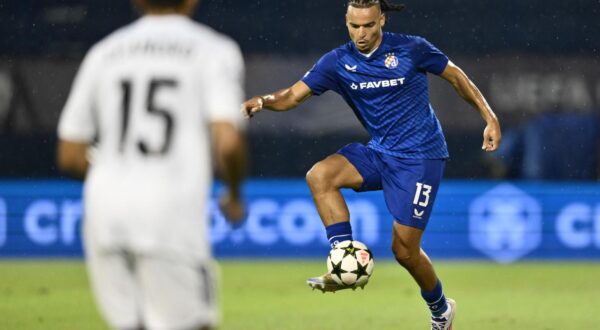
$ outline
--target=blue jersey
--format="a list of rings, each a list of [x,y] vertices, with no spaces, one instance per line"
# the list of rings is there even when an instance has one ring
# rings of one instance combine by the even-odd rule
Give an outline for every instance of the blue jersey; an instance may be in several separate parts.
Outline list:
[[[441,159],[448,158],[447,146],[438,120],[429,101],[427,73],[441,74],[448,63],[448,58],[439,50],[424,38],[386,32],[378,49],[368,57],[358,51],[352,41],[324,55],[302,79],[316,96],[328,90],[332,90],[341,95],[352,109],[371,137],[367,146],[377,151],[402,158],[423,159]]]

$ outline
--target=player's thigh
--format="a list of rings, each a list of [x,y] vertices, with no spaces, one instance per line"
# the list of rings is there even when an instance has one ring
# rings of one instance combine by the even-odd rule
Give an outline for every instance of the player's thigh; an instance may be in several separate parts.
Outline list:
[[[196,265],[180,262],[174,259],[145,257],[140,259],[139,268],[139,276],[144,296],[144,323],[150,329],[207,329],[215,327],[219,320],[219,316],[217,296],[217,280],[216,267],[212,261],[203,262]]]
[[[403,225],[424,230],[427,225],[432,212],[434,203],[443,174],[445,164],[445,160],[426,160],[400,159],[387,156],[382,175],[383,187],[386,204],[395,221]]]
[[[381,177],[374,159],[373,151],[360,143],[353,143],[343,147],[334,154],[315,164],[309,173],[309,177],[313,174],[318,177],[326,176],[333,185],[337,188],[351,188],[357,191],[364,191],[381,189]]]
[[[136,282],[134,270],[134,261],[131,256],[126,254],[115,251],[105,251],[95,246],[90,242],[86,242],[86,262],[88,273],[95,298],[100,310],[104,317],[111,326],[116,329],[135,329],[140,327],[142,323],[139,314],[140,304],[139,293],[139,287]]]
[[[333,154],[315,164],[308,172],[306,178],[309,185],[313,189],[326,188],[354,188],[358,189],[362,184],[363,178],[353,165],[344,157],[338,154]]]

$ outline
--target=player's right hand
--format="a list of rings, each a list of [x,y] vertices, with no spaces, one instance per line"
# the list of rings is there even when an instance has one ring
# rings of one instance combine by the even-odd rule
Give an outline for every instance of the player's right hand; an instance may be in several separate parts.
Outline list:
[[[243,201],[239,197],[235,196],[228,192],[221,194],[219,201],[219,207],[223,215],[233,228],[238,228],[242,226],[247,218],[246,207]]]
[[[242,104],[241,109],[242,113],[245,118],[250,118],[256,113],[262,110],[264,102],[264,98],[260,96],[256,96],[246,101]]]
[[[488,123],[484,130],[483,135],[483,141],[482,150],[485,150],[487,152],[491,152],[495,151],[499,148],[501,141],[502,137],[500,125],[496,120],[492,122]]]

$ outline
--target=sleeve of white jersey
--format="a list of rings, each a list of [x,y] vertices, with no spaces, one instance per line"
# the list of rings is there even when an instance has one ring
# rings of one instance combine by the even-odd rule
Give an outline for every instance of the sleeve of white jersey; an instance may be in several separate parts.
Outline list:
[[[58,135],[60,139],[69,141],[82,143],[91,142],[96,134],[93,111],[94,105],[95,72],[97,64],[94,63],[92,52],[90,52],[85,57],[79,69],[71,88],[69,96],[60,117],[58,127]]]
[[[207,108],[209,121],[214,122],[230,122],[239,128],[243,128],[246,122],[243,118],[240,108],[244,98],[244,61],[240,50],[237,44],[229,40],[221,44],[217,51],[211,56],[208,65],[203,65],[203,77],[205,80],[205,104]]]

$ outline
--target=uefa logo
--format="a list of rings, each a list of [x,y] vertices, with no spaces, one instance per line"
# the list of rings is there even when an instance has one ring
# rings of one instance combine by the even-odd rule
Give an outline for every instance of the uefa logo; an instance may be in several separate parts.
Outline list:
[[[497,262],[504,263],[509,263],[517,260],[534,250],[540,245],[542,237],[542,220],[541,207],[537,200],[511,184],[500,184],[473,201],[469,211],[469,238],[473,247]]]
[[[388,54],[386,54],[385,65],[388,69],[393,69],[397,68],[399,64],[399,60],[398,59],[393,52]]]

